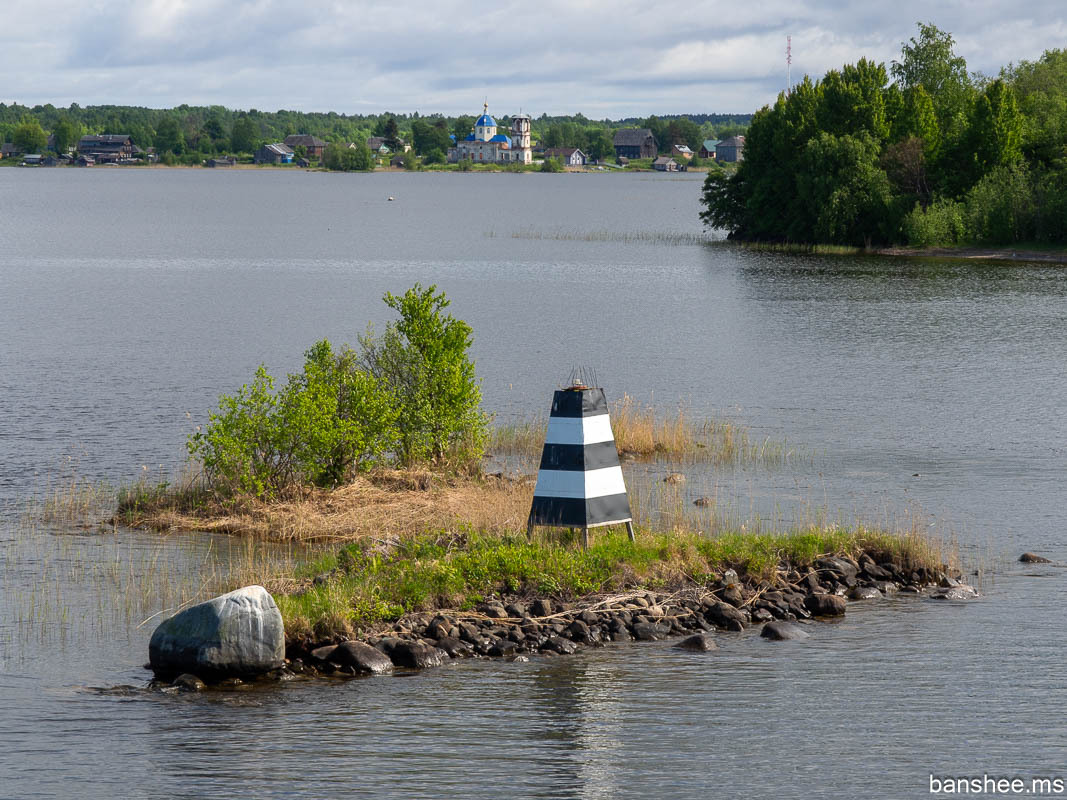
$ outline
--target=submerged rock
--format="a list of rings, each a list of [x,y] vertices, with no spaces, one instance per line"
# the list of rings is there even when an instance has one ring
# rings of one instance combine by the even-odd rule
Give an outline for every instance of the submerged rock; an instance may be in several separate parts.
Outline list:
[[[271,595],[261,586],[253,585],[225,594],[184,610],[160,624],[151,637],[149,648],[151,669],[158,674],[169,675],[189,672],[213,677],[263,674],[284,665],[285,641],[282,617]]]
[[[675,645],[676,648],[697,652],[708,652],[717,649],[717,645],[709,634],[703,633],[687,637]]]
[[[782,621],[776,621],[765,624],[761,632],[761,637],[774,641],[797,640],[807,639],[810,635],[801,626],[794,623]]]
[[[206,688],[204,682],[196,676],[188,673],[183,673],[172,682],[172,686],[177,687],[179,691],[186,692],[198,692],[202,691]]]
[[[853,600],[877,599],[882,597],[882,592],[874,586],[860,586],[858,585],[849,590],[848,597]]]
[[[967,600],[977,598],[979,595],[978,591],[969,585],[962,584],[957,586],[941,589],[934,593],[931,597],[938,600]]]
[[[1025,552],[1018,558],[1019,562],[1026,563],[1052,563],[1050,559],[1031,552]]]

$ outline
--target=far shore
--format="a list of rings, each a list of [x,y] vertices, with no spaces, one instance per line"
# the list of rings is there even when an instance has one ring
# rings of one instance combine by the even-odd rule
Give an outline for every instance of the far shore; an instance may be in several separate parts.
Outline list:
[[[1040,250],[1009,247],[995,248],[986,248],[967,246],[958,247],[931,247],[927,248],[893,247],[882,248],[870,251],[877,255],[927,258],[975,260],[1067,263],[1067,249],[1054,249]]]
[[[353,171],[353,174],[396,173],[419,173],[502,174],[591,174],[636,173],[673,175],[678,176],[687,172],[705,174],[709,168],[705,166],[693,166],[684,171],[662,171],[641,167],[624,167],[589,165],[582,167],[564,167],[559,173],[542,173],[540,169],[532,168],[513,171],[502,168],[487,168],[478,164],[468,171],[460,170],[453,165],[443,168],[426,167],[418,170],[408,170],[404,168],[382,165],[366,171]],[[283,171],[346,174],[342,171],[328,170],[319,166],[303,167],[292,165],[258,164],[240,163],[230,166],[212,168],[202,164],[147,164],[101,165],[90,167],[95,169],[174,170],[251,171]],[[73,165],[55,166],[27,166],[26,169],[90,169]],[[13,158],[0,161],[0,167],[20,167]]]
[[[944,260],[968,260],[1022,262],[1067,263],[1067,248],[1051,246],[1045,247],[1031,243],[1021,245],[997,247],[983,247],[972,245],[933,247],[890,246],[869,248],[843,245],[827,245],[793,242],[767,242],[721,239],[714,242],[720,245],[733,245],[749,250],[796,254],[829,255],[867,255],[903,258],[926,258]]]

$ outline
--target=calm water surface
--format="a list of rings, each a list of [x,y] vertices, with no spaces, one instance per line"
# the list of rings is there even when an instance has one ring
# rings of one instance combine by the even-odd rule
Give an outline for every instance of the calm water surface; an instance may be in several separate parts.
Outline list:
[[[1067,562],[1067,408],[1067,271],[1063,267],[768,255],[685,242],[695,232],[699,176],[596,175],[326,175],[299,173],[0,169],[0,613],[0,797],[316,797],[357,792],[386,797],[924,797],[930,775],[1067,776],[1064,569],[1016,565],[1023,549]],[[486,405],[503,419],[546,411],[551,392],[576,365],[593,366],[607,391],[732,419],[803,454],[784,467],[690,472],[689,496],[714,492],[733,517],[753,525],[825,516],[919,525],[957,542],[967,563],[982,566],[984,598],[963,606],[904,599],[851,608],[846,621],[819,627],[803,646],[773,645],[750,635],[721,635],[717,654],[682,654],[664,643],[620,646],[522,664],[467,662],[421,675],[177,698],[142,693],[151,616],[172,602],[167,593],[240,545],[224,539],[98,532],[20,522],[17,506],[72,474],[118,482],[177,466],[185,437],[215,403],[265,362],[277,376],[296,368],[315,339],[353,342],[368,324],[389,320],[380,296],[418,282],[441,286],[473,329]],[[144,575],[159,594],[136,595]]]

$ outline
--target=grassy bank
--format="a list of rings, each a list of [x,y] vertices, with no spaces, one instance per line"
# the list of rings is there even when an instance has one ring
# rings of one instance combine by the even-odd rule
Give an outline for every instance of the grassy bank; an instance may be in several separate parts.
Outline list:
[[[712,587],[726,569],[735,569],[749,585],[776,586],[788,581],[788,572],[808,567],[818,558],[829,554],[868,555],[876,561],[891,559],[912,568],[938,569],[947,559],[939,544],[915,534],[894,534],[860,528],[827,527],[764,535],[732,532],[712,538],[691,532],[662,533],[641,529],[634,544],[621,531],[597,532],[589,549],[584,551],[565,530],[537,536],[531,541],[518,532],[425,533],[394,542],[375,539],[348,544],[305,566],[297,577],[298,588],[274,586],[289,638],[311,637],[321,639],[369,632],[410,612],[450,609],[464,611],[492,596],[547,596],[567,601],[584,600],[587,604],[602,594],[643,589],[662,591]]]

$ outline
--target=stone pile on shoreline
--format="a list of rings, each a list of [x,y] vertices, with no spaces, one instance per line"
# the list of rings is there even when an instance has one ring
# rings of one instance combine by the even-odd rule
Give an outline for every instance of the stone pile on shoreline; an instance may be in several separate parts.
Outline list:
[[[407,615],[386,631],[351,641],[289,641],[287,648],[288,670],[300,674],[349,676],[434,667],[459,657],[525,658],[527,653],[548,656],[572,654],[581,648],[599,646],[607,642],[650,641],[687,636],[678,646],[701,651],[715,649],[710,631],[740,631],[763,624],[762,636],[775,640],[808,637],[798,622],[843,615],[850,600],[873,599],[897,592],[928,593],[933,598],[959,600],[977,597],[977,591],[961,582],[959,573],[951,570],[911,569],[891,559],[878,563],[864,554],[858,559],[835,555],[817,560],[813,568],[784,571],[777,582],[742,582],[733,570],[727,570],[715,590],[693,587],[671,593],[644,591],[595,598],[578,604],[546,598],[526,599],[514,597],[483,602],[472,612],[448,611]]]

